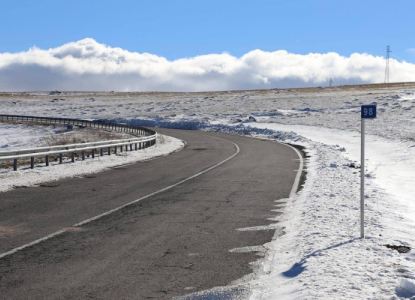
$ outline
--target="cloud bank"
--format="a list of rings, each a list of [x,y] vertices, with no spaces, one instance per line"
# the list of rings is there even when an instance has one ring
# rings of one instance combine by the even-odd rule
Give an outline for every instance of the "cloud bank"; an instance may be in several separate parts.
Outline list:
[[[163,57],[147,53],[130,52],[126,50],[100,44],[90,37],[76,42],[72,42],[56,48],[45,50],[34,47],[25,52],[0,54],[0,91],[47,91],[52,90],[93,91],[198,91],[279,88],[313,86],[326,86],[330,77],[336,85],[384,82],[385,58],[364,54],[354,53],[348,58],[332,52],[322,54],[312,53],[305,55],[293,54],[283,50],[272,52],[254,50],[238,58],[226,53],[204,55],[170,61]],[[415,64],[390,59],[390,81],[400,82],[405,81],[415,81]]]

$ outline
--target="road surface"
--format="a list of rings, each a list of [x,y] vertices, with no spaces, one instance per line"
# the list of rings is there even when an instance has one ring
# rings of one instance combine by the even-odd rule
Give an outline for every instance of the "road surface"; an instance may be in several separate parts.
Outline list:
[[[62,180],[45,187],[24,188],[0,194],[0,226],[4,233],[0,237],[0,253],[5,253],[64,229],[62,233],[0,259],[0,299],[166,299],[228,284],[252,272],[250,264],[260,258],[255,252],[242,253],[229,251],[243,247],[262,245],[272,240],[273,230],[241,231],[237,229],[271,224],[268,218],[276,217],[274,200],[289,197],[299,166],[298,154],[291,148],[274,142],[230,135],[189,131],[158,129],[158,132],[180,138],[188,143],[182,151],[149,161],[120,167],[91,176]],[[79,226],[73,225],[153,193],[153,195],[98,219]]]

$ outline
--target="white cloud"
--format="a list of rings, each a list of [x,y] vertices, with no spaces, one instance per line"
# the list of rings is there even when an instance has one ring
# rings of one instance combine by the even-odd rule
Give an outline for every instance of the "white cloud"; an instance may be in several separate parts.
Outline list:
[[[94,39],[89,38],[66,44],[60,47],[44,50],[34,47],[25,52],[0,54],[0,91],[57,90],[94,90],[137,91],[196,91],[294,87],[326,85],[330,77],[337,84],[374,83],[383,81],[385,64],[384,58],[365,54],[354,53],[348,58],[332,52],[323,54],[313,53],[305,55],[293,54],[283,50],[268,52],[256,50],[247,53],[239,58],[226,53],[205,55],[169,61],[165,58],[153,54],[132,52],[119,48],[114,48],[98,43]],[[415,81],[415,65],[390,59],[390,81]]]
[[[415,48],[410,48],[406,49],[406,51],[411,53],[415,53]]]

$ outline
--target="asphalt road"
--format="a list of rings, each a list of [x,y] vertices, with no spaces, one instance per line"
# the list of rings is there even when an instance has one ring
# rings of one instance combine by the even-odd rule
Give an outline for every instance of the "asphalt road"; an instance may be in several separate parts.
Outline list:
[[[229,135],[188,131],[156,129],[160,132],[185,140],[188,146],[182,151],[150,161],[125,166],[90,176],[59,181],[49,187],[26,188],[0,194],[0,225],[7,234],[0,235],[0,254],[48,235],[64,228],[69,229],[64,233],[0,259],[0,299],[165,299],[228,284],[252,272],[250,264],[260,258],[254,252],[236,253],[228,251],[242,247],[262,245],[270,241],[274,233],[272,230],[250,231],[240,231],[236,229],[270,224],[269,218],[275,217],[274,200],[288,197],[292,187],[299,165],[297,153],[291,148],[274,142]],[[234,158],[203,174],[99,219],[79,227],[70,227],[75,224],[184,180],[232,156],[237,151],[234,142],[239,146],[240,151]]]

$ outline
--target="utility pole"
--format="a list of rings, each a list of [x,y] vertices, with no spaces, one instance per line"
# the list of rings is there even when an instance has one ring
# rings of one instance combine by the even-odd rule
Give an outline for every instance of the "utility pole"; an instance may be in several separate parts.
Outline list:
[[[386,62],[385,75],[385,79],[384,83],[389,83],[389,56],[390,58],[389,53],[393,51],[390,50],[390,46],[388,44],[386,54]]]
[[[333,78],[330,78],[329,83],[329,87],[332,87],[333,80],[331,79]]]

